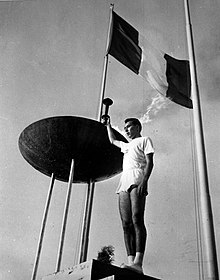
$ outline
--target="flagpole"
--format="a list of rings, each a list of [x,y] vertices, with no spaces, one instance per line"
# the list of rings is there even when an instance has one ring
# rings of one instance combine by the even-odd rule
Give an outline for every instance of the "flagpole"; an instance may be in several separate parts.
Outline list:
[[[189,56],[191,79],[191,92],[193,104],[193,114],[196,146],[198,166],[199,179],[200,201],[201,213],[203,230],[206,256],[207,270],[208,279],[213,280],[218,280],[218,269],[216,247],[214,229],[213,218],[209,188],[207,166],[206,160],[204,139],[202,123],[202,119],[198,85],[195,61],[195,54],[194,50],[192,28],[190,19],[189,2],[188,0],[184,0],[186,27],[187,39]]]
[[[79,263],[84,262],[85,262],[87,258],[88,246],[89,238],[90,224],[91,216],[93,201],[94,191],[95,187],[95,183],[90,180],[88,184],[87,192],[87,196],[85,204],[84,212],[84,216],[83,220],[81,238],[80,242]],[[103,105],[103,101],[104,97],[106,81],[107,74],[108,58],[108,52],[109,44],[111,39],[112,25],[112,12],[115,4],[111,4],[110,7],[110,15],[108,31],[106,45],[106,50],[104,60],[104,64],[102,77],[101,90],[100,96],[99,109],[98,113],[97,120],[101,121]]]
[[[110,15],[108,31],[107,38],[106,47],[106,51],[104,59],[104,65],[102,78],[101,89],[100,98],[99,109],[98,116],[98,120],[101,121],[102,112],[103,106],[103,102],[102,102],[104,98],[105,91],[106,79],[107,75],[108,57],[108,52],[109,44],[111,39],[112,27],[112,12],[114,8],[114,4],[111,4],[110,7]]]

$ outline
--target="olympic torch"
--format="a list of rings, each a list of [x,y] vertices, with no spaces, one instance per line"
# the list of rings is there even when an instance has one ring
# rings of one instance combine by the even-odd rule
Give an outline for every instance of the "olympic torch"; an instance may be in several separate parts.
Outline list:
[[[103,105],[105,105],[105,112],[103,116],[102,114],[101,121],[104,125],[108,124],[108,123],[110,120],[110,116],[108,115],[109,107],[113,104],[113,100],[109,98],[105,98],[103,101]]]

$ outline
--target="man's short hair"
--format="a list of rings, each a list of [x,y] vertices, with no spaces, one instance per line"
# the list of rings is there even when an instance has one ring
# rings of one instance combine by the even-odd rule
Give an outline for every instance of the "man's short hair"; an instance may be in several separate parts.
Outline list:
[[[124,120],[125,124],[129,122],[130,122],[134,125],[138,125],[141,132],[142,128],[142,126],[140,122],[137,118],[127,118],[126,120],[125,118],[125,122]]]

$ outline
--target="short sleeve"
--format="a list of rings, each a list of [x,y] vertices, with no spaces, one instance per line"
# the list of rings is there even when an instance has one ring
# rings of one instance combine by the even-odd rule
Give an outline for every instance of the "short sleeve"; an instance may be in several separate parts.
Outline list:
[[[147,138],[146,138],[144,150],[144,152],[146,155],[152,153],[154,153],[154,149],[152,141],[149,137]]]
[[[126,143],[122,141],[120,141],[120,146],[122,154],[123,153],[127,153],[128,151],[128,144],[130,143]]]

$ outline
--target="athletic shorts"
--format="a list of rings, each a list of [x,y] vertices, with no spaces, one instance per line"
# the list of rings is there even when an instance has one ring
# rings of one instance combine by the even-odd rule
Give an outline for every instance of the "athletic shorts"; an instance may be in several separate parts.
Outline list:
[[[118,187],[116,190],[116,192],[117,194],[123,191],[126,192],[130,192],[134,187],[139,185],[139,184],[142,180],[144,176],[144,171],[141,169],[132,169],[124,171],[123,172],[120,179]]]

